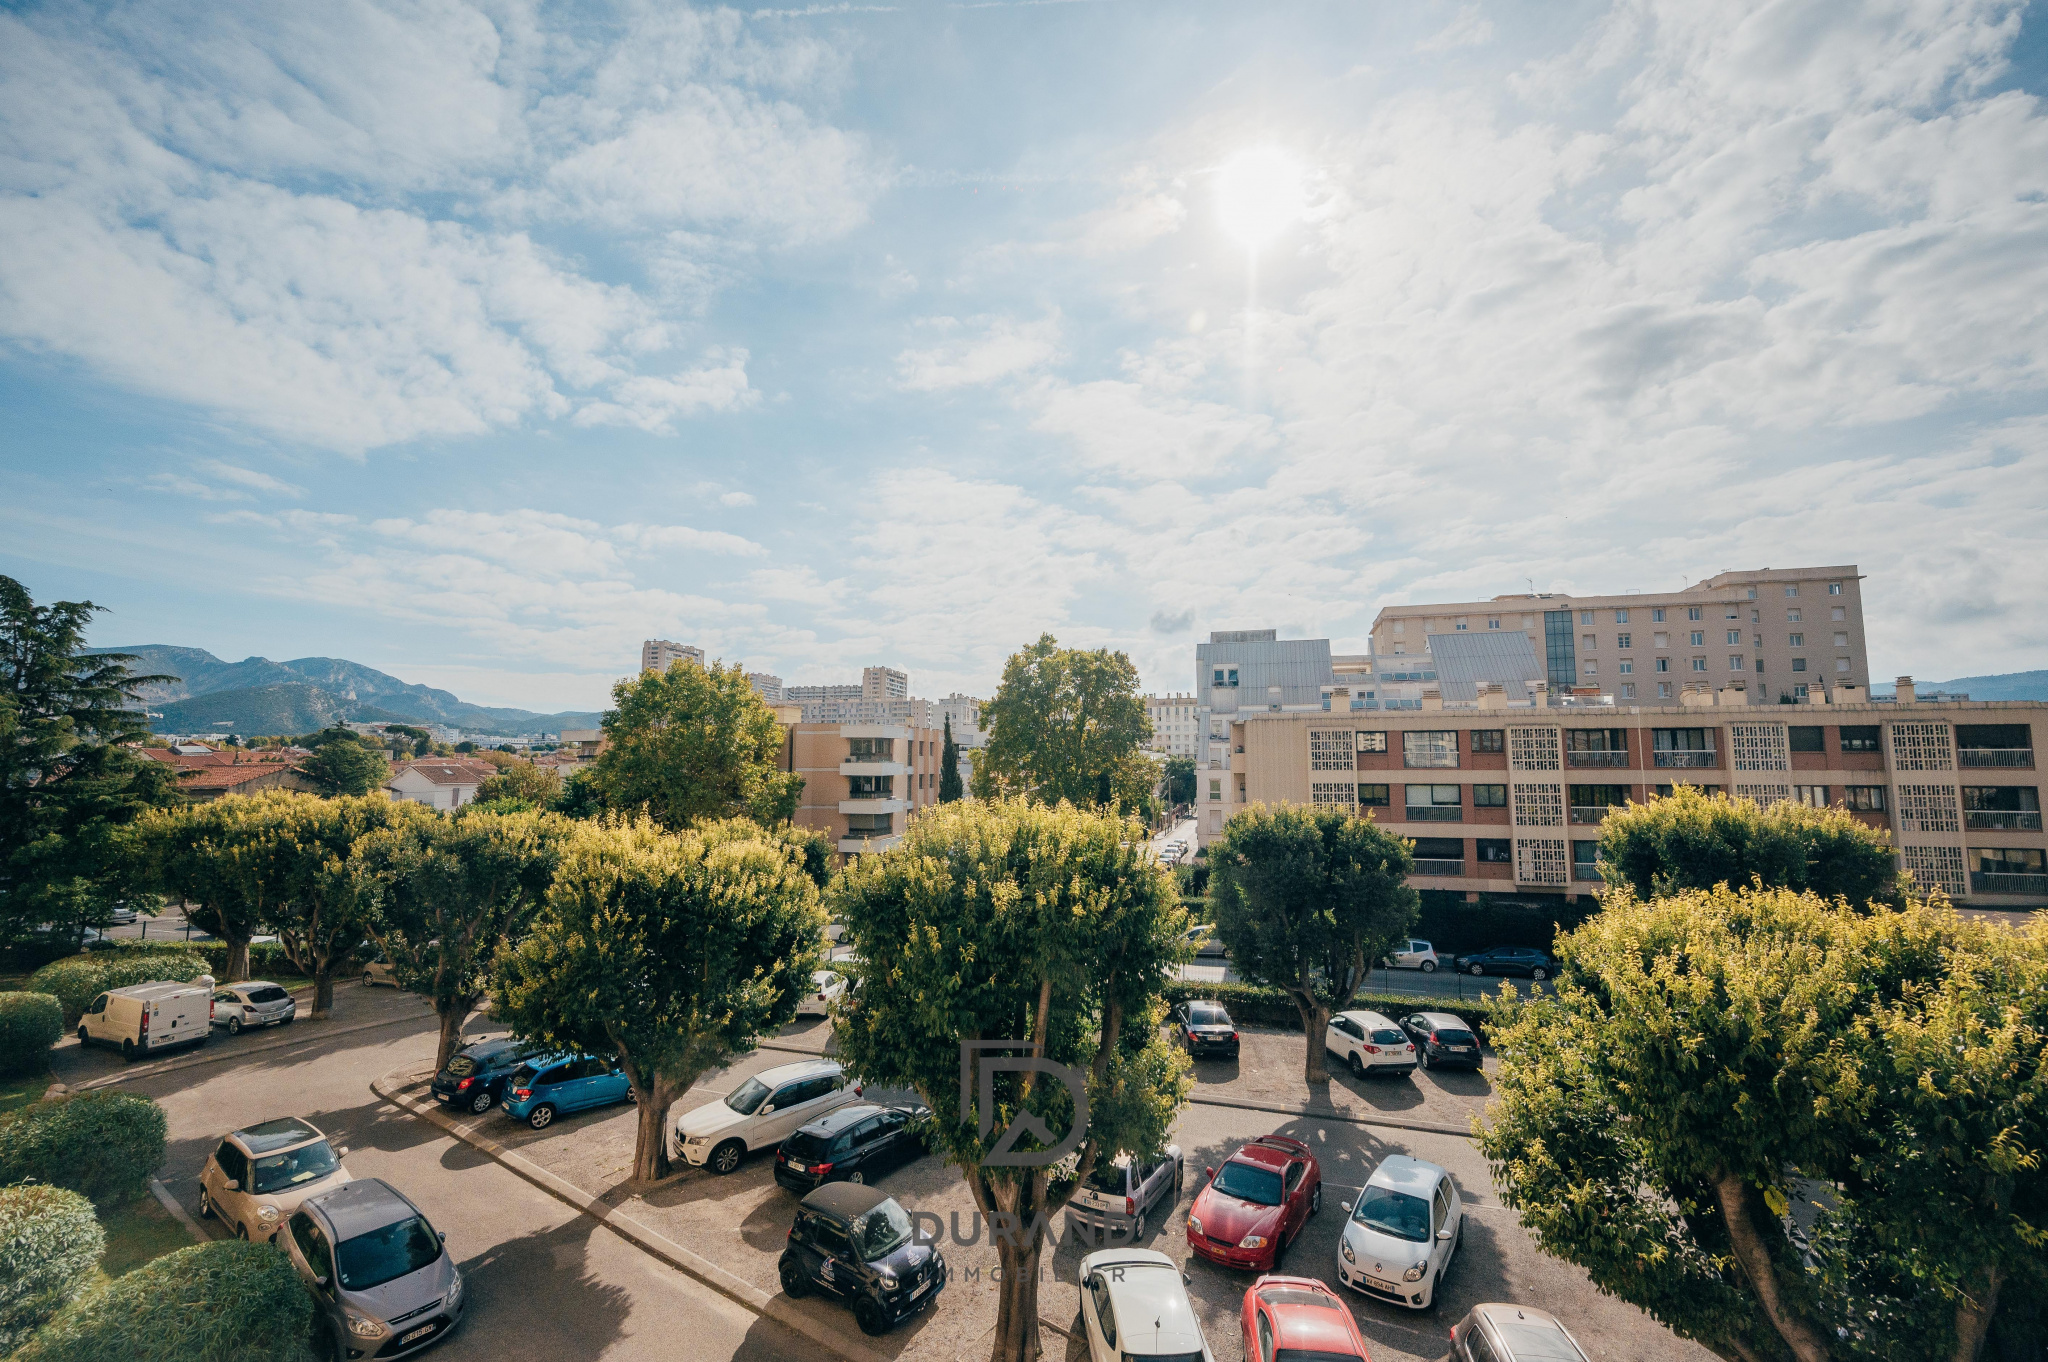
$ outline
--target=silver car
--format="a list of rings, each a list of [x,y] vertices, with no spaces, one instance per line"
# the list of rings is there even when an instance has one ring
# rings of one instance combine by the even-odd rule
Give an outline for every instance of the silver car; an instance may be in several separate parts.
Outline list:
[[[245,1028],[288,1024],[296,1018],[296,1001],[280,986],[269,981],[253,980],[222,987],[214,993],[211,1023],[213,1027],[224,1027],[230,1035],[237,1035]]]
[[[1586,1355],[1556,1316],[1532,1306],[1489,1303],[1476,1306],[1451,1329],[1452,1362],[1586,1362]]]
[[[312,1290],[321,1324],[335,1339],[334,1357],[391,1359],[408,1355],[439,1341],[459,1324],[465,1303],[465,1283],[445,1245],[445,1235],[437,1233],[417,1207],[383,1180],[369,1177],[306,1200],[288,1221],[289,1233],[280,1237],[295,1267]]]

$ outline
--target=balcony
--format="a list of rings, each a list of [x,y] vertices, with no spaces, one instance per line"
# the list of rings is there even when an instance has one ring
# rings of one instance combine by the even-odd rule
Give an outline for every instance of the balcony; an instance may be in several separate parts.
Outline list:
[[[1461,876],[1465,873],[1462,859],[1417,858],[1413,863],[1414,868],[1412,873],[1416,876]]]
[[[2012,768],[2031,769],[2035,766],[2033,749],[2029,748],[1996,749],[1992,748],[1957,748],[1957,765],[1967,768]]]
[[[1404,812],[1405,821],[1414,822],[1463,822],[1464,812],[1462,806],[1406,806]]]
[[[839,769],[843,776],[907,776],[910,772],[910,764],[878,756],[852,756],[842,760]]]
[[[866,797],[844,799],[838,802],[838,811],[843,814],[892,814],[906,812],[910,806],[909,800],[899,797]]]
[[[1597,862],[1591,863],[1574,862],[1572,876],[1575,881],[1601,882],[1603,878],[1600,866]]]
[[[1966,812],[1966,827],[1970,830],[2027,831],[2039,831],[2043,830],[2042,813],[2038,810],[1971,810]]]
[[[1674,769],[1709,769],[1718,767],[1718,755],[1715,750],[1709,749],[1702,751],[1669,751],[1661,750],[1654,753],[1654,765],[1659,768]]]
[[[1614,751],[1567,751],[1567,766],[1585,768],[1628,768],[1630,764],[1629,754],[1626,750]]]
[[[1573,824],[1598,824],[1613,811],[1615,806],[1601,805],[1597,806],[1570,806],[1569,811],[1569,821]]]
[[[1970,872],[1971,891],[1975,893],[2026,895],[2048,895],[2048,874],[1983,872]]]

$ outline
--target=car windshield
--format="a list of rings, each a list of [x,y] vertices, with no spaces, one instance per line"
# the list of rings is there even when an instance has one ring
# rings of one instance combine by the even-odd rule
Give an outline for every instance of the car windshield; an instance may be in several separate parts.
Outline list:
[[[1281,1176],[1279,1171],[1261,1166],[1233,1161],[1225,1163],[1218,1173],[1213,1185],[1219,1191],[1254,1204],[1277,1205],[1281,1203]]]
[[[443,1250],[437,1234],[423,1217],[414,1216],[341,1242],[335,1250],[340,1285],[354,1291],[365,1291],[416,1271],[434,1262]]]
[[[253,1191],[259,1193],[277,1192],[325,1177],[337,1167],[338,1161],[329,1143],[325,1139],[279,1154],[259,1158],[254,1162]]]
[[[1452,1029],[1446,1029],[1435,1032],[1435,1038],[1439,1044],[1468,1046],[1476,1044],[1476,1038],[1468,1031]]]
[[[1430,1237],[1428,1204],[1424,1199],[1386,1187],[1368,1186],[1360,1200],[1353,1219],[1377,1231],[1412,1242],[1426,1242]]]
[[[743,1115],[753,1115],[772,1090],[757,1079],[752,1077],[726,1097],[725,1104],[734,1111]]]
[[[1194,1026],[1230,1026],[1231,1022],[1227,1012],[1219,1007],[1208,1007],[1196,1006],[1190,1010],[1190,1024]]]
[[[1090,1186],[1095,1190],[1114,1195],[1124,1195],[1126,1188],[1126,1178],[1127,1160],[1121,1160],[1098,1166],[1091,1174],[1088,1180]]]
[[[1405,1035],[1397,1029],[1388,1028],[1375,1030],[1370,1033],[1371,1040],[1375,1043],[1383,1045],[1397,1045],[1405,1043],[1406,1039]]]
[[[889,1198],[876,1206],[858,1221],[855,1228],[855,1241],[863,1261],[874,1261],[885,1257],[908,1240],[912,1232],[912,1223],[908,1215],[898,1203]]]
[[[829,971],[814,972],[813,981],[821,992],[839,981],[839,977],[836,973]]]
[[[284,989],[274,986],[252,990],[248,995],[250,1002],[260,1004],[269,1004],[284,1000],[289,996]]]

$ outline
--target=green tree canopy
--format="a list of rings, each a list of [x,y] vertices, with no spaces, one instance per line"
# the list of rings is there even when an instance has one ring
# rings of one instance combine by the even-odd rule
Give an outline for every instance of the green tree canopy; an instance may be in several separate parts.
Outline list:
[[[773,713],[753,689],[738,664],[703,667],[677,660],[666,673],[646,672],[616,684],[612,691],[615,707],[602,721],[606,744],[591,775],[610,809],[631,815],[643,815],[674,831],[705,821],[743,815],[765,824],[785,823],[792,819],[803,787],[803,777],[781,770],[785,736]]]
[[[959,748],[954,738],[951,726],[950,715],[946,715],[944,723],[938,802],[943,803],[959,800],[964,794],[962,779],[959,773]]]
[[[1610,813],[1601,826],[1600,851],[1603,876],[1610,885],[1626,887],[1641,899],[1722,884],[1744,886],[1759,878],[1764,886],[1806,890],[1861,906],[1875,902],[1895,904],[1903,900],[1894,849],[1886,832],[1866,826],[1843,808],[1820,809],[1788,800],[1762,807],[1751,801],[1680,784],[1672,795]]]
[[[125,842],[150,887],[184,904],[187,918],[222,941],[227,949],[222,979],[229,983],[249,978],[248,945],[265,921],[266,896],[278,886],[262,874],[267,828],[257,796],[228,796],[210,801],[149,811],[132,826]]]
[[[1197,789],[1196,767],[1192,756],[1169,756],[1165,770],[1168,803],[1176,805],[1190,804],[1195,801]]]
[[[312,782],[322,794],[359,797],[379,791],[391,779],[391,766],[383,750],[353,739],[350,733],[350,740],[331,740],[323,743],[298,767],[300,774]]]
[[[1410,932],[1419,910],[1419,896],[1405,882],[1414,865],[1409,843],[1367,819],[1330,809],[1290,805],[1253,805],[1233,817],[1208,849],[1208,896],[1218,935],[1227,944],[1235,969],[1248,980],[1284,989],[1300,1012],[1306,1035],[1305,1080],[1326,1083],[1325,1032],[1331,1014],[1344,1006],[1363,983],[1368,967]]]
[[[483,780],[477,790],[476,801],[480,803],[504,800],[519,800],[536,809],[553,809],[562,797],[564,783],[559,772],[551,767],[542,767],[528,761],[518,761],[504,767],[498,773]]]
[[[1139,751],[1151,731],[1134,666],[1122,651],[1062,649],[1049,633],[1008,659],[996,695],[981,709],[989,741],[974,753],[973,791],[978,798],[1025,797],[1048,805],[1064,800],[1080,807],[1106,807],[1114,803],[1134,812],[1149,813],[1158,771]]]
[[[1162,1036],[1165,988],[1174,966],[1186,960],[1185,917],[1169,877],[1148,855],[1141,825],[1100,811],[1004,800],[939,804],[914,820],[900,845],[859,859],[835,881],[828,897],[861,961],[858,986],[842,1004],[837,1035],[849,1067],[867,1081],[915,1088],[932,1111],[930,1141],[963,1175],[983,1216],[1020,1233],[995,1234],[1002,1275],[992,1357],[998,1362],[1028,1362],[1040,1352],[1037,1298],[1044,1230],[1058,1238],[1057,1213],[1091,1170],[1126,1150],[1140,1156],[1158,1153],[1189,1089],[1188,1062]],[[1065,1084],[1029,1074],[993,1073],[995,1129],[984,1139],[974,1118],[959,1120],[963,1040],[1030,1041],[1046,1059],[1086,1071],[1089,1120],[1079,1150],[1048,1168],[985,1164],[1012,1120],[1027,1111],[1043,1122],[1056,1141],[1018,1140],[1015,1150],[1049,1149],[1073,1129],[1076,1112]]]
[[[563,844],[559,870],[529,934],[497,959],[492,990],[494,1016],[521,1034],[567,1048],[616,1055],[640,1101],[633,1175],[648,1182],[668,1174],[664,1113],[703,1073],[752,1048],[759,1037],[790,1020],[809,985],[825,924],[815,883],[805,871],[800,848],[758,828],[749,837],[738,819],[703,832],[668,833],[644,818],[630,823],[579,824]]]

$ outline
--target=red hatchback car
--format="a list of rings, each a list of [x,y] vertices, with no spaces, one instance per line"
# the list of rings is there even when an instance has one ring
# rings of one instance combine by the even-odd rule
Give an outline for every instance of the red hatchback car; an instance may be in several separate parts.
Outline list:
[[[1272,1274],[1261,1276],[1244,1295],[1241,1324],[1246,1362],[1284,1362],[1292,1358],[1314,1358],[1318,1362],[1371,1362],[1370,1354],[1348,1306],[1321,1280]]]
[[[1272,1271],[1284,1250],[1321,1206],[1320,1166],[1307,1144],[1289,1137],[1274,1135],[1251,1140],[1218,1168],[1208,1169],[1209,1181],[1198,1193],[1188,1215],[1187,1238],[1191,1251],[1222,1266],[1253,1271]]]

